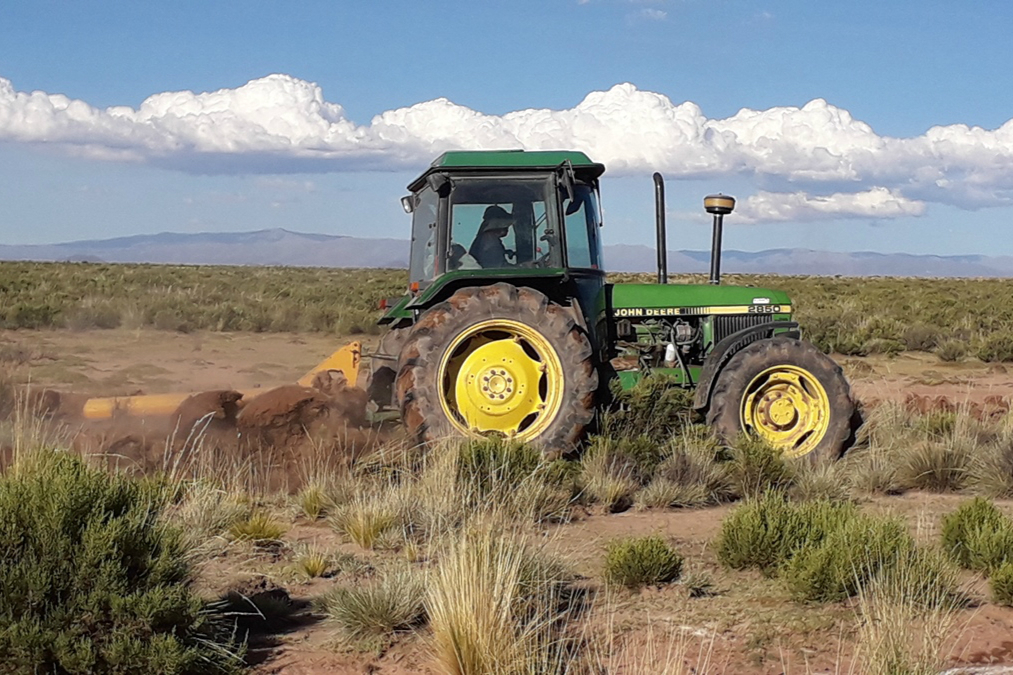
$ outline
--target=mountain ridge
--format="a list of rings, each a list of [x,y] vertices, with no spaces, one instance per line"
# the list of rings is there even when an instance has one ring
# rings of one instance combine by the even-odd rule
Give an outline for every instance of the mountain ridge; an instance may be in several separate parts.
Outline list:
[[[299,232],[282,227],[244,232],[208,232],[192,233],[166,232],[38,245],[0,245],[0,260],[66,261],[128,263],[258,265],[344,267],[408,267],[408,240],[392,238],[370,238]],[[864,276],[896,276],[1013,277],[1013,256],[958,255],[948,256],[864,251],[844,253],[801,248],[778,248],[754,252],[727,250],[722,254],[722,271],[728,273],[765,273]],[[655,270],[656,253],[650,245],[614,244],[603,247],[608,271],[623,272],[650,272]],[[669,250],[669,270],[674,272],[699,273],[709,271],[710,251]]]

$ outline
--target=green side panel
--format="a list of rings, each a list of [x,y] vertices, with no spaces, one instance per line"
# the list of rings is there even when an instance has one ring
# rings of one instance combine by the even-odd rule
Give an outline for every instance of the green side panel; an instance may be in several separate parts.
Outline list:
[[[453,151],[442,154],[432,163],[431,168],[446,168],[477,167],[531,168],[554,167],[568,161],[575,166],[596,166],[585,153],[576,151],[535,151],[507,150],[505,151]]]
[[[405,319],[413,319],[412,312],[406,308],[412,299],[412,295],[402,296],[394,306],[388,308],[382,317],[376,322],[380,325],[385,325],[395,323]]]
[[[766,300],[766,305],[790,305],[790,299],[786,292],[769,289],[746,287],[714,285],[664,284],[611,284],[611,310],[643,308],[702,307],[739,306],[756,304],[756,300]]]

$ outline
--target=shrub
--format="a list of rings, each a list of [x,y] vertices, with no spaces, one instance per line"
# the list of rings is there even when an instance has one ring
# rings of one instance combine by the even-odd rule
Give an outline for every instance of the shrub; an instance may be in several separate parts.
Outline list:
[[[990,588],[993,600],[997,604],[1008,606],[1013,606],[1013,562],[1005,562],[994,571],[990,579]]]
[[[829,602],[841,600],[854,595],[884,567],[895,563],[898,558],[913,548],[914,544],[903,523],[894,519],[869,517],[858,515],[825,535],[820,541],[803,543],[782,569],[782,574],[794,599],[802,601]]]
[[[782,493],[770,492],[737,506],[724,520],[715,545],[718,559],[727,567],[734,569],[756,568],[768,575],[772,574],[803,545],[815,546],[830,533],[857,516],[857,509],[852,503],[821,500],[790,503]]]
[[[603,420],[603,432],[613,436],[642,435],[657,443],[664,443],[690,422],[692,417],[693,391],[680,387],[670,375],[652,374],[643,378],[632,388],[623,391],[616,379],[610,386],[617,408]]]
[[[669,482],[680,487],[683,496],[676,505],[690,506],[716,504],[734,498],[735,490],[728,463],[717,461],[719,446],[708,428],[702,427],[688,427],[677,437],[668,444],[668,457],[659,464],[655,471],[655,478]]]
[[[1013,361],[1013,334],[1008,330],[1001,330],[992,333],[982,338],[977,346],[976,355],[981,361],[988,362],[1008,362]]]
[[[385,637],[395,632],[408,630],[424,622],[425,614],[423,603],[424,587],[418,575],[410,570],[401,568],[382,574],[374,583],[352,588],[335,588],[319,598],[318,605],[322,612],[340,625],[347,636],[357,639],[373,637]]]
[[[239,669],[234,645],[210,621],[202,602],[189,590],[190,573],[179,533],[159,519],[162,499],[152,499],[149,491],[127,478],[89,469],[77,458],[58,452],[41,452],[10,469],[0,480],[0,626],[0,652],[5,656],[2,669],[24,672],[137,672],[184,673],[229,672]]]
[[[604,568],[604,577],[608,583],[632,588],[675,581],[681,574],[684,559],[659,536],[649,537],[624,539],[612,542],[608,545]]]
[[[731,457],[728,466],[729,475],[738,495],[744,497],[754,497],[771,490],[782,489],[791,486],[795,473],[795,467],[781,452],[758,437],[744,435],[739,437],[730,450]]]
[[[944,549],[956,563],[965,568],[986,572],[997,567],[1004,562],[1007,556],[1013,555],[1013,524],[991,501],[981,498],[976,498],[963,504],[955,511],[943,517],[942,524],[942,544]],[[1012,548],[1004,548],[1007,544]]]
[[[968,345],[963,341],[955,339],[949,339],[940,343],[935,351],[940,360],[946,362],[957,362],[963,360],[966,356],[968,352]]]
[[[935,348],[939,342],[940,332],[935,326],[922,323],[916,323],[909,326],[903,333],[902,340],[906,349],[912,351],[923,351],[928,352]]]

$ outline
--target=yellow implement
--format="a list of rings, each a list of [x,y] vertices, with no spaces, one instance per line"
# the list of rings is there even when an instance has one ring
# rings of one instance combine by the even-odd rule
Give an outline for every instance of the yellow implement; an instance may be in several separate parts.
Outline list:
[[[149,416],[169,415],[175,411],[180,404],[193,393],[189,392],[116,397],[90,398],[84,403],[82,415],[88,419],[101,419],[110,418],[116,415]],[[361,343],[356,341],[343,346],[297,380],[297,384],[308,387],[312,385],[316,376],[321,372],[338,371],[343,373],[349,386],[355,386],[358,379],[361,356]],[[251,399],[268,389],[242,390],[243,400]]]

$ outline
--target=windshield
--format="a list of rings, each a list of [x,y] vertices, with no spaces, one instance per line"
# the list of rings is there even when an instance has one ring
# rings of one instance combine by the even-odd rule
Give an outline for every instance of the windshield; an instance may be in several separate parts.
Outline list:
[[[409,277],[409,281],[427,281],[433,278],[435,271],[437,219],[439,197],[433,190],[428,187],[413,195],[414,205],[412,224],[412,234]]]
[[[551,177],[529,178],[490,177],[461,179],[456,182],[451,196],[447,270],[470,269],[555,267],[560,265],[555,217],[547,206],[547,199],[552,193]]]

